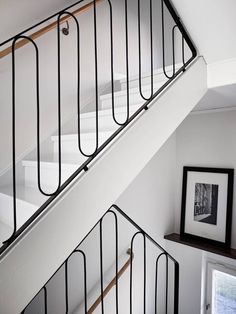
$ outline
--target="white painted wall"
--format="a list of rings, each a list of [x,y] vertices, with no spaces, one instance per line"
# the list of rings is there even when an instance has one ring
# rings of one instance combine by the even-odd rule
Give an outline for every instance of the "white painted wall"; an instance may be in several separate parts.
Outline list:
[[[190,166],[223,167],[236,168],[236,149],[234,137],[236,130],[236,111],[214,112],[202,114],[192,114],[187,117],[179,127],[176,132],[176,189],[175,212],[175,231],[179,233],[180,227],[181,204],[182,182],[182,178],[183,166],[189,165]],[[200,250],[167,241],[167,250],[174,255],[180,264],[180,314],[199,314],[201,309],[201,278],[205,268],[206,258],[202,260],[203,256],[209,256],[215,260],[227,264],[230,260],[224,257],[214,256],[204,253]],[[236,235],[235,231],[236,217],[236,201],[234,197],[233,208],[232,235],[232,247],[236,247]],[[236,191],[234,184],[234,195]]]
[[[148,233],[161,244],[164,244],[163,235],[174,229],[174,198],[169,196],[174,194],[175,186],[175,182],[173,179],[175,176],[175,165],[176,143],[176,138],[174,134],[158,152],[119,198],[116,203],[135,221]]]
[[[236,131],[236,110],[231,111],[202,114],[194,114],[189,116],[181,125],[177,130],[177,176],[176,223],[175,228],[178,232],[180,223],[181,194],[182,182],[182,171],[184,165],[229,168],[236,168],[236,147],[234,139],[234,135]],[[236,198],[234,198],[233,207],[233,217],[232,226],[236,226]],[[232,247],[236,247],[236,232],[235,228],[232,228]],[[234,184],[234,196],[236,193],[236,187]]]
[[[234,13],[236,9],[236,2],[233,0],[207,0],[209,1],[201,0],[197,1],[189,0],[172,0],[173,5],[175,6],[188,31],[195,43],[201,55],[203,55],[208,64],[234,58],[236,57],[236,44],[234,40],[234,31],[236,27],[236,22]]]

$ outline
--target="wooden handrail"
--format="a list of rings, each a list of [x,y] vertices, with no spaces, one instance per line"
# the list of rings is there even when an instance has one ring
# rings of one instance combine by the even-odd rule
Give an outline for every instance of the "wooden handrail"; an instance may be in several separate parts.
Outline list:
[[[57,21],[54,22],[42,28],[29,36],[27,36],[33,40],[34,40],[40,37],[53,29],[57,27]],[[94,2],[93,1],[89,3],[80,8],[72,12],[71,13],[76,16],[82,13],[86,12],[93,6]],[[30,42],[26,39],[22,39],[15,43],[15,49],[18,49],[24,46]],[[12,52],[12,46],[10,46],[0,52],[0,59],[6,56]],[[60,20],[60,24],[61,24],[71,19],[72,17],[69,15],[64,15]],[[96,0],[96,3],[99,3],[103,1],[104,0]]]
[[[131,251],[132,250],[128,249],[127,253],[129,256],[129,258],[119,271],[117,275],[117,278],[120,279],[120,278],[125,272],[129,267],[134,257],[133,253],[131,256]],[[104,290],[103,293],[103,298],[107,297],[106,296],[110,291],[116,284],[116,275],[107,286]],[[87,314],[92,314],[101,302],[102,300],[102,296],[100,295],[93,304],[88,311]]]

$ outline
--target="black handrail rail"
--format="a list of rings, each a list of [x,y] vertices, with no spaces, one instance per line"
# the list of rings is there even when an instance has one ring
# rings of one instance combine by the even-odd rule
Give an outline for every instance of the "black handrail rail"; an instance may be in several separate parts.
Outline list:
[[[153,263],[149,262],[149,269],[152,264],[156,274],[155,279],[148,287],[153,286],[154,296],[154,300],[151,301],[156,314],[161,303],[157,301],[159,293],[158,284],[160,284],[158,278],[158,269],[160,260],[164,255],[166,272],[165,281],[165,298],[163,301],[165,308],[165,313],[171,313],[168,310],[168,304],[172,304],[169,298],[169,284],[171,279],[173,283],[173,314],[178,314],[179,286],[179,265],[177,261],[139,226],[126,214],[116,205],[112,205],[108,211],[101,218],[64,262],[39,291],[34,299],[43,291],[44,295],[43,303],[44,309],[44,313],[48,313],[48,295],[47,290],[50,289],[48,284],[57,273],[64,268],[64,275],[65,303],[65,313],[67,314],[69,310],[69,284],[68,275],[69,267],[68,263],[73,255],[79,252],[83,259],[82,268],[84,281],[82,289],[84,292],[84,299],[83,304],[85,313],[93,313],[93,310],[88,308],[88,302],[87,279],[88,275],[87,270],[87,265],[88,259],[86,253],[86,242],[94,233],[99,235],[99,250],[98,263],[100,263],[100,278],[101,294],[99,298],[101,305],[101,310],[102,314],[106,313],[104,303],[105,296],[104,293],[107,288],[110,284],[109,283],[105,289],[103,282],[103,275],[104,271],[103,266],[103,232],[103,220],[107,215],[112,214],[115,219],[115,241],[114,245],[116,249],[115,266],[115,293],[116,297],[114,306],[116,314],[119,314],[119,309],[118,304],[122,302],[121,296],[118,295],[118,289],[119,285],[118,276],[118,257],[119,259],[118,241],[120,228],[119,227],[119,223],[123,218],[128,225],[132,225],[135,229],[129,239],[129,243],[131,248],[129,251],[130,259],[130,265],[129,288],[127,285],[127,293],[130,291],[129,299],[130,303],[130,308],[129,312],[132,313],[134,301],[133,293],[133,287],[135,284],[135,277],[133,273],[133,258],[136,254],[138,250],[133,248],[135,239],[138,235],[141,235],[143,239],[143,284],[143,314],[146,314],[146,308],[147,292],[146,288],[147,280],[147,260],[149,257],[147,246],[147,242],[151,243],[157,254],[157,256]],[[174,272],[172,276],[169,272],[169,265],[170,261],[174,266]],[[25,308],[22,313],[29,307],[32,301]],[[79,249],[82,244],[83,246],[83,250]],[[93,264],[96,260],[93,255]],[[98,304],[91,307],[95,309]],[[95,232],[96,226],[99,232]],[[124,228],[124,223],[122,223],[122,228]],[[150,304],[150,297],[148,303]]]
[[[77,5],[82,4],[85,0],[80,0],[74,4],[40,22],[9,39],[0,44],[1,47],[8,43],[12,43],[12,154],[13,202],[13,230],[12,234],[4,243],[0,250],[1,254],[40,214],[82,171],[87,171],[90,164],[123,130],[126,126],[130,124],[143,110],[147,110],[150,103],[156,97],[180,74],[185,71],[186,67],[193,61],[197,54],[195,47],[172,6],[169,0],[161,0],[162,30],[162,44],[163,72],[168,79],[158,90],[154,91],[153,54],[153,21],[152,0],[150,0],[150,44],[151,58],[150,62],[151,66],[151,94],[149,98],[144,96],[142,90],[142,71],[141,28],[141,7],[140,0],[138,0],[138,32],[139,76],[139,93],[145,102],[130,116],[129,74],[129,40],[128,17],[128,0],[125,0],[125,39],[126,61],[126,78],[127,100],[127,115],[124,122],[117,121],[115,114],[114,79],[114,46],[112,4],[110,0],[108,0],[110,21],[111,65],[112,115],[114,121],[119,127],[102,145],[98,145],[99,120],[98,115],[98,67],[97,44],[97,21],[96,0],[93,0],[94,40],[95,72],[96,124],[96,140],[94,152],[90,154],[84,152],[81,143],[80,113],[80,36],[79,21],[69,10]],[[16,129],[15,125],[16,105],[15,88],[16,84],[15,77],[15,46],[17,41],[22,38],[28,40],[35,47],[36,65],[36,87],[37,129],[37,171],[38,189],[44,195],[49,197],[43,205],[19,228],[17,228],[16,177]],[[39,48],[35,42],[27,33],[37,27],[53,18],[56,18],[57,22],[58,83],[58,175],[58,184],[53,193],[46,193],[41,186],[40,163],[40,100],[39,77]],[[77,93],[78,119],[78,149],[82,155],[88,158],[65,182],[62,182],[61,175],[61,80],[60,68],[61,66],[60,39],[60,21],[62,15],[68,15],[75,21],[77,30]],[[170,77],[166,72],[165,61],[165,32],[164,7],[167,9],[175,24],[172,30],[173,73]],[[175,68],[175,32],[177,28],[182,36],[182,57],[183,65],[177,72]],[[186,62],[184,53],[185,43],[187,44],[192,54]]]

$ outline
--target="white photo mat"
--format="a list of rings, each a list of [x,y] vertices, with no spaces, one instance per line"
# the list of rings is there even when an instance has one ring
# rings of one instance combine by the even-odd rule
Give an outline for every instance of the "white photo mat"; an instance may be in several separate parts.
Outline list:
[[[185,221],[185,233],[186,233],[213,240],[221,242],[225,242],[226,226],[227,208],[228,174],[222,173],[202,172],[188,171],[187,179],[186,194]],[[203,223],[194,220],[194,213],[195,191],[195,187],[196,183],[208,184],[212,185],[213,184],[218,185],[218,191],[217,214],[217,220],[216,225],[213,224]]]

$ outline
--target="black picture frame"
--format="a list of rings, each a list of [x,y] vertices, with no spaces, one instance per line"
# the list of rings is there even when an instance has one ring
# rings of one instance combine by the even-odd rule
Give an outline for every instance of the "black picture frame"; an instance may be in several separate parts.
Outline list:
[[[234,171],[235,169],[184,166],[183,170],[182,197],[181,212],[180,235],[182,239],[198,241],[226,248],[230,248],[231,244],[232,213],[233,197]],[[227,182],[227,188],[221,183],[220,185],[206,181],[209,183],[204,183],[204,179],[201,183],[195,182],[194,184],[194,175],[197,178],[209,176],[209,180],[213,175],[215,179],[216,177],[223,178],[222,174],[228,176],[222,181]],[[215,232],[217,227],[221,228],[222,239],[217,239],[212,235],[208,236],[204,235],[200,235],[201,231],[201,228],[212,230]],[[224,218],[225,224],[221,227],[222,223],[216,216],[222,217],[222,213]],[[220,195],[221,197],[220,204],[218,204]],[[191,226],[194,226],[192,233],[191,231]],[[200,229],[196,232],[198,225]],[[209,197],[204,196],[208,193]],[[225,205],[223,205],[225,196]],[[208,205],[208,211],[206,215],[207,207]],[[203,205],[208,203],[206,207]],[[224,208],[221,213],[221,208]],[[200,179],[195,181],[201,181]]]

